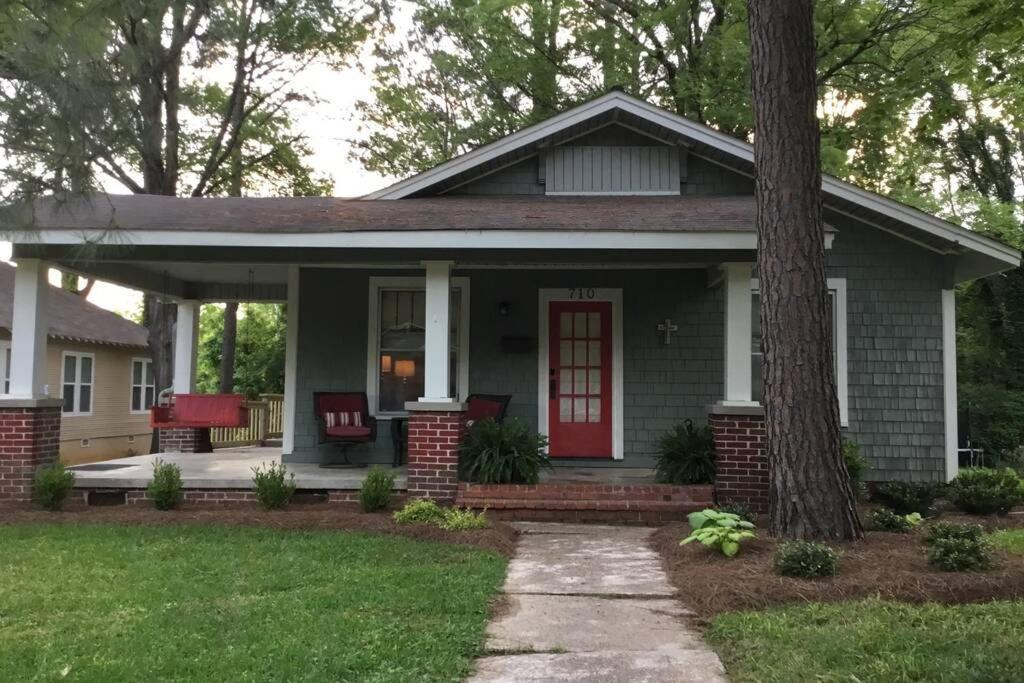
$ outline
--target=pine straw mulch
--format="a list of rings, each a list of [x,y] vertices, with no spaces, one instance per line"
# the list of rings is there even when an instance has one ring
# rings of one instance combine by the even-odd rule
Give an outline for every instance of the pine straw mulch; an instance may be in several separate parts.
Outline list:
[[[922,528],[911,534],[870,532],[862,542],[836,542],[828,544],[842,552],[837,576],[811,580],[782,577],[773,572],[772,559],[778,542],[764,537],[744,543],[739,554],[731,560],[696,543],[681,547],[678,542],[689,534],[689,525],[676,523],[657,530],[652,536],[651,544],[661,556],[671,582],[679,590],[679,599],[703,621],[720,613],[810,602],[833,602],[871,598],[878,598],[917,603],[932,602],[955,604],[1024,598],[1024,556],[995,551],[997,566],[986,572],[948,573],[934,570],[927,563]],[[990,530],[1024,525],[1022,518],[982,519],[949,515],[941,517],[945,521],[981,523]]]
[[[67,524],[189,525],[211,525],[265,528],[287,530],[339,530],[400,536],[420,540],[470,546],[496,552],[506,557],[512,557],[516,547],[518,531],[506,523],[491,518],[489,528],[476,530],[448,531],[426,524],[398,524],[392,519],[391,512],[362,513],[356,504],[293,504],[282,510],[267,512],[254,503],[220,504],[185,503],[180,508],[169,511],[158,511],[146,505],[129,505],[90,507],[77,503],[68,505],[64,511],[56,512],[8,506],[0,507],[0,525],[34,523]]]

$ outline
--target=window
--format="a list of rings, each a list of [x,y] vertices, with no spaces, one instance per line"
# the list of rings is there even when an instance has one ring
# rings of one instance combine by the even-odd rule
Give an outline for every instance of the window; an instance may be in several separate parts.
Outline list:
[[[63,355],[62,386],[63,411],[65,415],[88,415],[92,413],[93,397],[93,388],[94,358],[93,354],[65,352]]]
[[[405,414],[405,402],[418,400],[424,393],[425,289],[423,278],[371,278],[371,279],[368,378],[367,392],[373,414]],[[468,279],[453,278],[450,305],[450,396],[466,398],[468,380],[468,359],[463,351],[468,341]]]
[[[9,343],[5,342],[0,342],[0,390],[0,394],[10,394],[11,355],[11,347]]]
[[[840,420],[843,427],[848,424],[847,368],[846,285],[846,279],[828,278],[833,355],[840,412]],[[760,318],[759,284],[755,279],[752,283],[752,340],[751,344],[752,364],[752,397],[761,402],[764,392],[763,353]]]
[[[130,400],[132,413],[145,413],[153,406],[155,398],[155,386],[152,368],[152,361],[145,359],[132,359],[131,390]]]

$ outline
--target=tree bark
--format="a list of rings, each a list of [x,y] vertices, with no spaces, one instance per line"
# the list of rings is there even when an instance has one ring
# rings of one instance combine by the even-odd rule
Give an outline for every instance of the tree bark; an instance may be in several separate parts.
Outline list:
[[[761,318],[764,344],[766,433],[770,476],[770,535],[791,538],[850,539],[863,537],[842,452],[827,287],[821,197],[820,137],[816,109],[815,50],[811,0],[748,0],[755,124],[755,163],[758,241],[757,267],[761,286]]]
[[[172,343],[177,310],[175,304],[162,301],[152,294],[144,294],[143,324],[148,329],[148,341],[152,364],[154,386],[157,393],[172,386],[173,378],[173,358]],[[152,434],[151,453],[160,453],[160,431],[154,429]]]
[[[225,308],[222,341],[222,347],[219,390],[221,394],[233,393],[234,387],[234,371],[237,335],[237,322],[238,302],[228,302]]]

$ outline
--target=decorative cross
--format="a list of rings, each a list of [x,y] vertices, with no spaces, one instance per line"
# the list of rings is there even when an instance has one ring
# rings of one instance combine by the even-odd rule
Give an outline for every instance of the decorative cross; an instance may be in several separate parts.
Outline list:
[[[678,325],[674,324],[670,318],[666,318],[663,322],[657,325],[657,331],[664,334],[664,344],[668,346],[671,342],[671,334],[678,331]]]

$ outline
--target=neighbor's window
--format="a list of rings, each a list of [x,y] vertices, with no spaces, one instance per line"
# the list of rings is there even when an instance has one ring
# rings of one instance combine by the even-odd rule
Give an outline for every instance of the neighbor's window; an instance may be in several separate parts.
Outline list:
[[[837,390],[840,407],[841,421],[844,426],[847,422],[846,369],[846,342],[845,337],[846,329],[845,322],[842,318],[845,314],[845,280],[829,279],[829,301],[830,329],[832,337],[833,364],[836,375]],[[760,313],[760,299],[756,281],[752,286],[752,340],[751,344],[752,366],[752,398],[763,403],[764,389],[764,360]]]
[[[132,359],[131,388],[131,411],[135,413],[143,413],[149,410],[154,403],[155,395],[155,386],[152,368],[152,361],[145,359]]]
[[[0,393],[5,394],[10,393],[11,354],[11,348],[9,343],[0,343],[0,381],[2,390]]]
[[[406,401],[417,401],[424,393],[425,293],[423,288],[383,288],[377,290],[378,322],[376,331],[377,367],[376,387],[377,413],[404,413]],[[450,307],[450,396],[458,396],[459,374],[459,326],[462,315],[461,304],[461,289],[452,287]]]
[[[93,388],[94,358],[92,354],[65,352],[63,356],[62,383],[63,413],[71,415],[91,415],[93,402]]]

